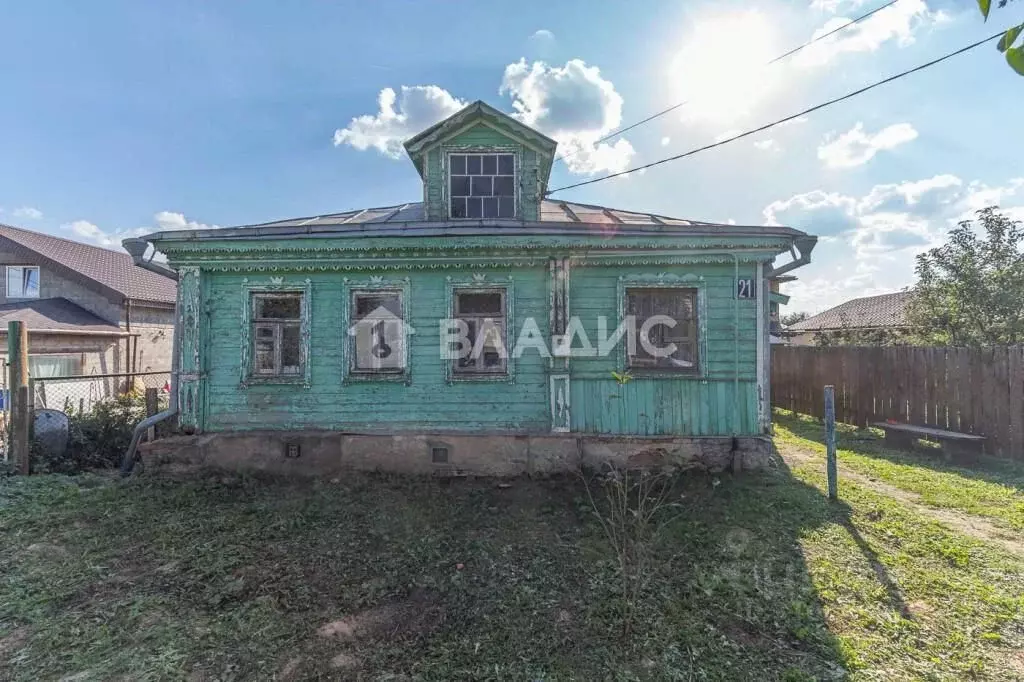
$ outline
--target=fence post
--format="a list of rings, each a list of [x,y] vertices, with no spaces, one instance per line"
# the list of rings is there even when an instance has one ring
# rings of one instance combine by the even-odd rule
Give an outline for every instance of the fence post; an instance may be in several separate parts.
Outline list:
[[[831,500],[837,500],[837,472],[836,449],[835,416],[834,388],[831,384],[824,387],[824,406],[825,438],[827,462],[827,473],[828,495]]]
[[[10,372],[9,389],[10,406],[9,406],[11,437],[10,443],[12,459],[20,473],[29,474],[28,429],[28,340],[27,329],[22,321],[10,321],[8,325],[8,359]]]
[[[149,417],[156,415],[158,412],[158,388],[146,388],[145,393],[145,398],[146,416]],[[147,440],[151,442],[155,439],[155,426],[150,426],[147,431]]]

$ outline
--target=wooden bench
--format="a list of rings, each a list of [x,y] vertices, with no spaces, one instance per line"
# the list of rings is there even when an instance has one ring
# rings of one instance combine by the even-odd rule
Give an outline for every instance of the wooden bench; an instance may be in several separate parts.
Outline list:
[[[917,439],[924,439],[936,441],[941,444],[943,453],[946,459],[969,459],[983,452],[983,445],[986,438],[981,436],[932,428],[899,423],[878,422],[871,425],[885,431],[885,443],[893,448],[907,450],[914,449]]]

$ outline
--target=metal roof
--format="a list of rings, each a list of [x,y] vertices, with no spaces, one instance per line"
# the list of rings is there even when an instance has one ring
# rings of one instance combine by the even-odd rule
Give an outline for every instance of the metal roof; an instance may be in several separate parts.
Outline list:
[[[106,294],[142,301],[172,304],[176,301],[176,283],[167,278],[135,266],[132,259],[128,254],[7,225],[0,224],[0,237],[7,240],[6,247],[20,252],[35,266],[37,259],[43,259],[54,269],[77,278],[94,287],[99,286]]]
[[[805,236],[803,232],[788,227],[770,226],[744,226],[697,221],[565,201],[542,200],[539,221],[530,221],[503,219],[465,219],[428,221],[422,202],[279,220],[270,222],[217,229],[162,232],[146,236],[146,240],[179,240],[281,238],[298,236],[409,237],[493,235],[646,236],[724,235],[733,236]]]

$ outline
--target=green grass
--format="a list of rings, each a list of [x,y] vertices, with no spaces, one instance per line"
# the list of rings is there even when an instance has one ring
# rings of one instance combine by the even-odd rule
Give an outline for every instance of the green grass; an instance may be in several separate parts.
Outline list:
[[[123,483],[94,475],[11,478],[0,482],[0,679],[37,680],[82,673],[81,679],[340,679],[615,680],[1011,679],[1022,676],[1024,563],[980,542],[958,535],[871,491],[846,484],[843,503],[831,504],[822,496],[823,480],[813,468],[780,468],[761,475],[685,478],[678,491],[683,513],[667,524],[633,636],[624,642],[620,634],[615,566],[577,480],[515,481],[506,489],[491,481],[442,481],[354,474],[338,483],[215,478],[178,482],[143,477]],[[321,637],[316,629],[354,613],[375,624],[368,636],[350,641]],[[330,665],[342,653],[351,667],[339,672]]]
[[[938,451],[906,452],[885,448],[879,430],[858,428],[840,423],[837,427],[837,452],[842,464],[855,471],[866,474],[907,491],[919,494],[923,503],[934,506],[951,508],[991,519],[1000,525],[1019,531],[1024,531],[1024,463],[990,458],[983,459],[977,466],[965,467],[945,463]],[[794,445],[824,455],[823,426],[811,417],[775,411],[776,442],[781,446]]]

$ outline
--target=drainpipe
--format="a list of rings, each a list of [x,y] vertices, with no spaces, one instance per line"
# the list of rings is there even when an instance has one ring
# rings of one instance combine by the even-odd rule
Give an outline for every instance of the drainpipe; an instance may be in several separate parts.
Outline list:
[[[178,414],[178,384],[180,345],[180,336],[178,320],[179,314],[179,304],[176,297],[174,318],[175,322],[172,340],[172,361],[170,385],[169,405],[168,409],[146,418],[135,427],[130,444],[123,458],[121,469],[121,477],[127,477],[132,472],[136,459],[136,451],[143,434],[151,427]],[[122,244],[132,257],[135,265],[177,281],[178,277],[175,271],[163,265],[144,259],[144,255],[149,245],[145,240],[137,238],[124,239]]]
[[[811,254],[817,242],[817,237],[811,236],[804,236],[794,240],[795,249],[799,252],[799,258],[791,247],[791,250],[794,260],[778,268],[771,269],[763,275],[766,278],[772,278],[803,266],[810,263]]]

